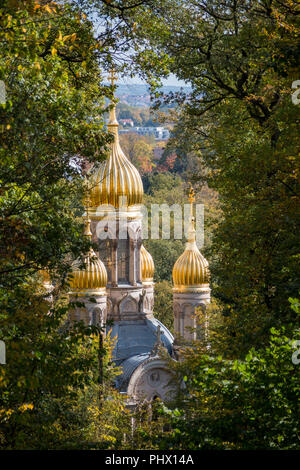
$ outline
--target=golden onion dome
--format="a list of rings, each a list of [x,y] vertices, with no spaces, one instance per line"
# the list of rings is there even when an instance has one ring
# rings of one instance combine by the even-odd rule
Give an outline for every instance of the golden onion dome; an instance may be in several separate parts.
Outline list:
[[[110,205],[116,208],[123,206],[132,206],[141,204],[143,197],[143,184],[139,172],[135,167],[128,159],[123,152],[119,144],[118,125],[115,112],[115,104],[111,111],[108,126],[109,131],[114,135],[114,140],[111,146],[110,154],[108,159],[100,165],[92,175],[90,180],[91,184],[90,199],[91,203],[90,208],[96,208],[100,205]]]
[[[173,268],[173,275],[174,289],[178,291],[182,291],[202,289],[204,287],[208,287],[210,278],[209,265],[207,261],[200,252],[196,244],[196,239],[195,220],[192,214],[193,209],[191,204],[194,200],[194,193],[192,188],[190,193],[191,209],[191,214],[188,235],[188,239],[184,253],[177,260]]]
[[[90,249],[87,255],[83,258],[83,263],[80,259],[75,261],[70,278],[70,287],[72,294],[76,294],[83,295],[87,293],[92,294],[105,294],[105,290],[107,283],[107,272],[105,267],[101,260],[97,256],[93,249]],[[85,230],[85,235],[91,237],[90,225],[90,221],[87,219]]]
[[[146,249],[143,244],[142,246],[141,244],[141,265],[142,279],[143,283],[147,282],[151,282],[153,281],[154,271],[154,264],[153,259],[151,255]]]
[[[209,280],[210,276],[209,271],[209,266],[207,261],[200,252],[196,246],[192,247],[187,247],[182,255],[178,259],[175,264],[173,270],[173,280],[175,289],[184,290],[190,288],[194,289],[203,287],[209,284]]]

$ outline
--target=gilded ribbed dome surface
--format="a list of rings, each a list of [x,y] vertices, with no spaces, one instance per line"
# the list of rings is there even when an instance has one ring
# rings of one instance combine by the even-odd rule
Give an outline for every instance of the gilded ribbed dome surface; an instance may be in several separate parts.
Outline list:
[[[97,256],[93,250],[90,250],[89,254],[84,258],[84,266],[81,270],[80,268],[82,264],[79,260],[75,262],[73,268],[70,281],[70,287],[72,291],[97,290],[106,288],[107,282],[107,274],[106,269],[104,265]]]
[[[207,261],[199,251],[197,247],[192,248],[194,249],[186,249],[176,262],[173,269],[173,279],[175,288],[188,287],[201,287],[201,286],[209,283],[209,266]]]
[[[151,281],[153,280],[154,272],[154,264],[153,259],[151,255],[146,249],[143,244],[141,247],[141,264],[142,280],[143,282],[147,281]]]
[[[114,142],[112,143],[109,158],[98,167],[93,173],[91,177],[91,190],[90,195],[91,203],[91,207],[95,208],[103,204],[109,204],[116,208],[126,205],[130,206],[142,204],[143,194],[143,184],[139,172],[135,167],[128,159],[123,152],[119,143],[118,128],[118,124],[115,113],[115,107],[113,107],[110,116],[108,127],[109,131],[114,134]]]

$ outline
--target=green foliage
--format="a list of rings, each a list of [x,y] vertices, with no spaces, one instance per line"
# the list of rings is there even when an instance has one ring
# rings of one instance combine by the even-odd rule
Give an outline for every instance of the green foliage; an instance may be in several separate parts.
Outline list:
[[[44,425],[51,427],[53,422],[59,417],[55,413],[48,415],[47,408],[53,399],[53,406],[56,401],[62,398],[73,400],[77,394],[76,389],[80,389],[91,382],[95,373],[96,356],[93,352],[92,344],[88,345],[88,332],[79,324],[76,329],[69,330],[64,320],[68,305],[58,304],[51,312],[49,301],[45,300],[45,296],[41,286],[39,294],[35,292],[36,286],[32,283],[25,288],[21,287],[14,291],[15,297],[7,295],[6,302],[2,308],[0,320],[1,338],[5,341],[7,350],[7,364],[1,367],[0,373],[1,389],[0,407],[1,411],[1,447],[6,448],[38,447],[40,434]]]
[[[109,337],[105,340],[103,349],[99,350],[99,332],[93,327],[86,327],[80,322],[74,324],[72,328],[67,320],[67,313],[70,307],[67,299],[58,301],[51,305],[49,298],[45,299],[43,286],[36,292],[36,283],[24,289],[19,288],[22,301],[16,306],[11,300],[1,312],[0,319],[1,338],[5,341],[7,350],[7,364],[0,369],[0,449],[65,449],[114,448],[123,445],[124,434],[130,427],[130,418],[125,406],[125,397],[121,397],[112,387],[115,378],[120,372],[111,365],[112,342]],[[102,356],[105,387],[99,385],[99,351]]]
[[[132,119],[135,126],[145,126],[147,127],[152,126],[156,126],[159,124],[154,121],[155,116],[150,113],[150,108],[146,107],[141,108],[133,106],[131,106],[121,102],[118,104],[117,111],[117,118],[120,122],[121,119]]]
[[[165,280],[170,282],[172,278],[172,271],[174,264],[185,248],[182,240],[174,240],[173,236],[174,222],[173,212],[171,213],[170,230],[170,239],[149,239],[144,241],[144,245],[153,257],[155,268],[155,281],[160,282]],[[148,210],[148,213],[151,214],[151,204],[178,204],[182,205],[184,198],[184,183],[180,177],[167,173],[157,173],[148,177],[148,193],[144,198],[144,202]],[[149,233],[151,235],[151,218],[149,217],[148,221]],[[162,237],[162,232],[160,229],[160,237]]]
[[[298,433],[299,400],[299,366],[292,363],[293,348],[291,339],[285,335],[284,329],[280,331],[272,328],[270,342],[265,349],[257,350],[251,349],[244,360],[229,361],[210,355],[198,346],[185,351],[183,359],[177,366],[178,380],[183,379],[186,387],[181,401],[177,402],[177,407],[170,409],[163,407],[161,411],[169,430],[157,434],[153,439],[153,446],[158,445],[160,449],[191,449],[196,450],[221,449],[225,450],[240,449],[299,449],[300,445]],[[299,332],[295,331],[293,339],[299,338]]]
[[[120,142],[122,149],[126,155],[139,171],[142,177],[146,173],[152,172],[153,163],[152,162],[153,155],[154,139],[150,137],[144,136],[140,136],[132,132],[128,132],[128,133],[120,135]]]
[[[155,301],[154,302],[154,316],[162,323],[173,333],[173,301],[172,282],[164,280],[155,284],[154,297]]]
[[[156,202],[166,202],[165,198],[167,193],[171,191],[172,203],[179,201],[183,194],[183,183],[181,177],[170,173],[157,173],[149,176],[148,180],[149,188],[147,192],[152,196],[156,195],[155,196]]]
[[[145,247],[151,254],[153,258],[155,267],[155,271],[154,278],[155,282],[159,282],[166,281],[170,282],[172,279],[172,270],[175,263],[178,258],[182,253],[184,249],[184,245],[182,240],[148,240],[144,242]]]
[[[80,172],[86,161],[95,162],[102,160],[106,154],[106,145],[110,139],[103,127],[104,95],[110,93],[101,84],[101,73],[96,52],[97,46],[90,23],[77,7],[67,3],[42,2],[41,3],[8,1],[1,2],[0,13],[0,79],[5,83],[7,99],[0,107],[0,260],[0,338],[5,341],[7,352],[7,364],[0,369],[0,447],[4,449],[18,449],[61,448],[76,439],[79,448],[89,421],[88,398],[80,398],[82,393],[90,394],[98,379],[98,356],[90,330],[80,325],[70,331],[67,327],[68,302],[61,297],[67,284],[66,277],[73,259],[85,253],[90,243],[82,234],[82,224],[75,219],[82,210],[83,183]],[[51,293],[54,304],[50,305],[50,294],[45,291],[38,272],[46,268],[55,284]],[[104,367],[107,381],[113,376],[107,363]],[[85,400],[84,412],[77,413],[81,400]],[[103,431],[101,438],[103,447],[108,445]]]
[[[157,2],[113,2],[84,0],[59,3],[5,0],[0,6],[0,78],[6,85],[7,101],[0,105],[0,234],[0,296],[1,302],[0,337],[6,341],[8,364],[1,368],[0,444],[1,448],[127,448],[133,445],[169,449],[299,449],[298,425],[299,407],[299,366],[292,362],[292,340],[299,339],[299,331],[292,328],[299,315],[299,302],[296,298],[299,288],[299,109],[291,101],[291,82],[299,77],[299,16],[297,2],[236,2],[164,0]],[[185,379],[186,391],[175,409],[165,409],[154,425],[142,421],[146,410],[140,410],[140,423],[130,438],[130,420],[122,399],[108,388],[106,394],[114,396],[99,407],[96,395],[97,359],[94,342],[82,325],[71,331],[65,328],[67,306],[59,298],[71,261],[84,252],[88,245],[75,218],[81,209],[83,187],[79,169],[83,158],[91,162],[103,160],[109,138],[103,128],[104,96],[110,93],[101,85],[102,77],[99,65],[109,68],[112,52],[119,48],[122,58],[130,51],[133,60],[127,63],[127,72],[139,71],[146,76],[154,97],[164,99],[157,91],[158,82],[171,71],[191,84],[193,90],[187,101],[182,94],[172,95],[168,102],[176,101],[182,107],[174,133],[175,153],[187,157],[184,165],[173,169],[199,181],[198,194],[210,201],[208,244],[214,291],[223,312],[222,321],[214,325],[218,339],[212,338],[210,352],[202,345],[185,351],[184,360],[177,364],[178,381]],[[154,257],[157,285],[157,312],[165,323],[170,322],[170,281],[173,264],[183,250],[182,240],[148,240],[145,244]],[[146,203],[183,204],[186,200],[187,181],[167,173],[149,177]],[[50,303],[35,272],[49,268],[57,285],[51,315],[47,315]],[[82,12],[90,13],[91,5],[95,16],[105,21],[99,36],[94,38],[92,24]],[[114,376],[106,361],[106,380]],[[201,165],[194,165],[194,157],[199,156]],[[147,153],[147,149],[139,147],[138,154]],[[219,195],[222,217],[215,194]]]
[[[104,88],[99,85],[99,70],[91,24],[85,20],[78,10],[69,6],[47,5],[34,9],[30,5],[17,7],[5,1],[1,11],[1,40],[0,76],[6,87],[7,101],[0,106],[0,138],[1,230],[0,243],[1,265],[0,274],[2,286],[7,287],[19,282],[26,276],[45,266],[65,270],[64,264],[66,253],[77,256],[86,242],[82,245],[81,228],[74,220],[75,209],[81,208],[82,180],[77,176],[84,157],[94,161],[103,159],[108,138],[104,130],[101,105]]]
[[[299,6],[297,1],[283,2],[238,2],[163,0],[154,4],[152,10],[144,3],[127,13],[129,21],[136,21],[135,33],[137,62],[154,86],[153,76],[162,76],[169,70],[192,85],[192,93],[185,99],[184,95],[170,96],[167,102],[177,102],[181,107],[174,133],[176,153],[186,155],[193,153],[201,158],[202,166],[195,176],[201,183],[207,183],[219,196],[223,216],[211,221],[212,243],[208,256],[212,273],[213,290],[223,311],[218,333],[222,343],[221,350],[227,358],[237,358],[235,362],[215,357],[198,348],[186,354],[191,362],[183,361],[181,377],[186,377],[189,394],[177,411],[167,414],[172,430],[153,443],[164,448],[233,448],[237,449],[274,448],[299,448],[299,438],[297,434],[299,409],[299,376],[297,368],[291,361],[292,352],[291,339],[300,336],[293,328],[298,316],[298,301],[293,300],[293,310],[287,299],[295,299],[299,289],[299,108],[291,101],[292,83],[300,77],[299,62]],[[153,96],[163,102],[165,97],[154,91]]]

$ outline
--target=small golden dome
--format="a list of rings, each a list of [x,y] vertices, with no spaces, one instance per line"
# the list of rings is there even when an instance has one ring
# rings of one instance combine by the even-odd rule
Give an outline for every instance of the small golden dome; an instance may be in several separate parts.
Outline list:
[[[83,264],[80,259],[75,261],[71,275],[70,284],[71,293],[83,294],[87,291],[92,291],[95,293],[105,293],[105,289],[107,284],[107,272],[105,267],[101,260],[97,256],[94,250],[90,249],[89,253],[84,257]],[[85,230],[85,235],[91,236],[90,226],[90,222],[88,219]],[[80,267],[84,264],[84,267]]]
[[[143,244],[141,247],[141,261],[142,281],[145,282],[151,282],[153,281],[154,271],[154,264],[153,259],[151,255],[146,249]]]
[[[110,205],[116,208],[123,206],[132,206],[141,204],[143,197],[143,184],[139,172],[135,167],[128,159],[123,152],[119,144],[118,127],[118,123],[116,119],[115,107],[114,105],[110,113],[110,118],[108,128],[114,136],[114,141],[112,144],[109,158],[98,167],[91,177],[91,189],[90,194],[91,208],[95,208],[101,205]]]
[[[174,288],[179,291],[194,290],[200,289],[209,285],[210,275],[208,262],[200,252],[196,244],[196,233],[194,224],[193,209],[192,204],[194,200],[194,193],[192,188],[190,193],[191,213],[188,235],[188,241],[184,253],[179,257],[174,266],[173,271],[173,276]]]
[[[80,292],[88,290],[97,291],[103,291],[107,284],[107,274],[106,269],[103,263],[97,257],[94,251],[90,250],[89,254],[84,258],[84,268],[80,269],[81,264],[80,261],[76,261],[72,272],[72,276],[70,282],[70,288],[73,293],[77,291]]]
[[[174,287],[180,290],[184,290],[188,288],[199,288],[209,284],[209,266],[207,261],[200,252],[196,246],[192,248],[186,248],[183,254],[179,258],[176,262],[173,269],[173,275]]]

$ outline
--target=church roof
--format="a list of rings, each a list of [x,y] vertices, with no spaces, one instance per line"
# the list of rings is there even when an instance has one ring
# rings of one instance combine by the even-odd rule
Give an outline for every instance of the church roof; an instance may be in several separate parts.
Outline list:
[[[117,388],[121,391],[127,391],[128,384],[133,373],[140,364],[145,361],[150,357],[150,353],[144,353],[138,355],[132,356],[127,359],[120,364],[120,365],[122,372],[123,373],[118,376],[117,377],[116,384]]]
[[[150,319],[144,319],[132,322],[128,321],[121,321],[108,328],[111,332],[111,338],[117,337],[117,341],[113,353],[113,359],[118,363],[127,359],[133,356],[150,353],[152,350],[157,339],[157,327],[160,326],[161,332],[161,339],[163,344],[171,355],[172,351],[172,346],[174,338],[168,329],[160,322],[154,318]]]

